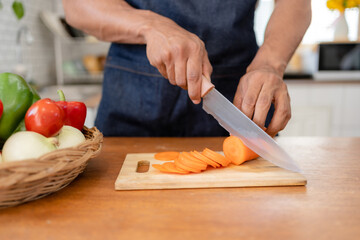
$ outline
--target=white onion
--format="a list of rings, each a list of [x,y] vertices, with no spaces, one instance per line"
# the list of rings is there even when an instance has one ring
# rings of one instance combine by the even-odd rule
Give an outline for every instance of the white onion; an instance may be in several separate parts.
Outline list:
[[[64,148],[73,147],[85,141],[85,138],[81,131],[74,127],[65,125],[61,130],[58,136],[57,137],[59,143],[58,148],[60,149]]]
[[[17,161],[34,158],[37,158],[43,155],[56,149],[57,139],[55,138],[47,138],[40,134],[35,132],[29,131],[21,131],[16,133],[15,133],[8,138],[3,146],[2,155],[3,162]]]

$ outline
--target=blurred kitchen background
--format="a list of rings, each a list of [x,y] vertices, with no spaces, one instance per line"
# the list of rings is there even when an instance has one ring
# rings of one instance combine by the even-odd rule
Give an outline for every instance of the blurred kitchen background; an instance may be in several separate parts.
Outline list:
[[[334,1],[327,4],[327,0],[312,0],[312,22],[301,44],[297,50],[288,67],[284,78],[287,84],[290,93],[292,108],[292,117],[286,129],[280,133],[283,136],[360,136],[360,24],[359,7],[348,6],[345,10],[332,8],[339,8]],[[90,127],[94,126],[94,121],[101,96],[102,73],[109,44],[98,40],[68,25],[65,20],[61,0],[26,0],[21,1],[7,0],[0,0],[0,72],[13,72],[21,75],[38,89],[41,97],[57,98],[56,89],[62,89],[65,93],[68,100],[84,101],[88,108],[88,115],[85,124]],[[274,6],[273,0],[260,0],[257,7],[255,21],[255,28],[258,44],[262,44],[265,27]],[[24,16],[19,20],[15,13],[20,17],[21,13],[21,3],[24,8]]]

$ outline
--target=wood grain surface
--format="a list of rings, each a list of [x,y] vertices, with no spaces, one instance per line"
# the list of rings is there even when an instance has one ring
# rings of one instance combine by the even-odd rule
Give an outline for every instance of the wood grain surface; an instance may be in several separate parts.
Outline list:
[[[66,188],[42,199],[19,206],[0,211],[0,239],[119,239],[238,239],[359,239],[360,233],[360,138],[318,138],[302,137],[300,138],[278,138],[278,142],[291,154],[298,163],[308,181],[306,186],[290,187],[217,188],[211,189],[147,190],[131,191],[114,191],[114,183],[127,153],[156,152],[170,150],[180,151],[201,150],[206,147],[221,151],[222,138],[105,138],[102,155],[90,161],[84,173]]]
[[[215,169],[211,167],[201,173],[183,174],[173,174],[163,173],[152,167],[152,164],[163,164],[165,161],[156,160],[153,153],[131,153],[126,155],[124,162],[115,183],[115,190],[132,190],[155,189],[172,189],[195,188],[237,187],[272,186],[297,186],[306,184],[306,180],[304,176],[299,173],[283,169],[261,158],[246,162],[238,166],[231,164],[225,168],[219,168]],[[138,172],[138,163],[145,162],[149,164],[148,171],[144,172]]]

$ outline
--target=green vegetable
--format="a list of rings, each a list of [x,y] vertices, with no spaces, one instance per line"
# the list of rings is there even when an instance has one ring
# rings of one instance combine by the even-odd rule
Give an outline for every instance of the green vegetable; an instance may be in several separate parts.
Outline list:
[[[25,13],[24,7],[22,3],[23,2],[18,1],[14,1],[12,5],[12,7],[13,11],[19,21],[24,15]]]
[[[32,87],[28,85],[26,81],[20,76],[15,74],[9,73],[0,73],[0,99],[2,100],[4,107],[3,114],[0,120],[0,147],[16,130],[20,130],[24,117],[29,107],[36,101],[40,99],[39,95],[36,92]]]

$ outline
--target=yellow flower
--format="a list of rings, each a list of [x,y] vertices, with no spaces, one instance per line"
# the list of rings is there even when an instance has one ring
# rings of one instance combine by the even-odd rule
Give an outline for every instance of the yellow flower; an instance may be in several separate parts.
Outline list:
[[[357,0],[348,0],[344,2],[345,4],[345,8],[352,8],[357,7],[358,3],[357,4]]]
[[[344,12],[345,9],[343,5],[341,0],[328,0],[327,3],[326,2],[328,8],[332,10],[337,10],[341,12]]]
[[[360,0],[327,0],[326,4],[329,9],[333,10],[337,10],[341,12],[344,12],[346,8],[351,8],[360,7]]]

